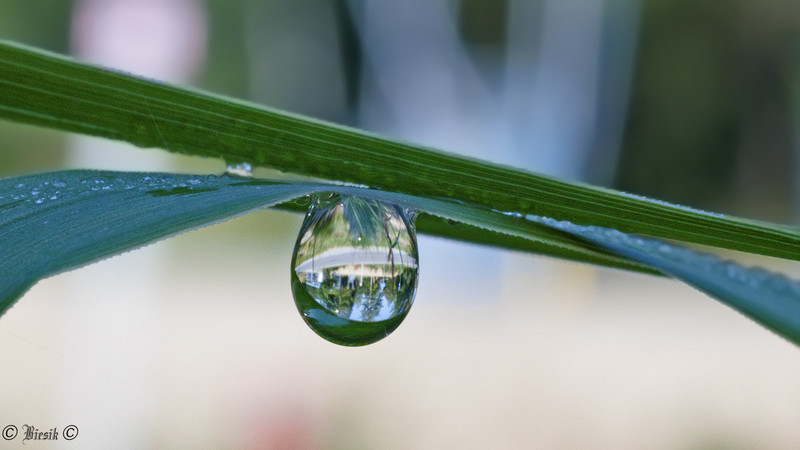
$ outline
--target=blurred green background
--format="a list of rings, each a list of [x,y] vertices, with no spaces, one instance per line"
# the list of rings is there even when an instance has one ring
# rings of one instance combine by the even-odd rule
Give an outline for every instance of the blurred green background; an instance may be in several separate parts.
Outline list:
[[[393,336],[365,349],[336,348],[306,329],[290,300],[289,259],[302,216],[268,210],[188,234],[41,282],[0,320],[0,354],[7,367],[0,375],[0,425],[34,423],[41,429],[77,424],[80,447],[397,448],[794,448],[800,446],[800,357],[796,348],[701,294],[673,281],[420,237],[420,286],[413,311]],[[800,203],[800,3],[775,0],[690,1],[686,0],[457,0],[437,2],[182,0],[0,0],[0,37],[158,79],[183,84],[484,159],[709,210],[797,224]],[[76,167],[221,173],[224,162],[180,156],[0,121],[0,177]],[[761,259],[771,267],[798,276],[797,265]]]

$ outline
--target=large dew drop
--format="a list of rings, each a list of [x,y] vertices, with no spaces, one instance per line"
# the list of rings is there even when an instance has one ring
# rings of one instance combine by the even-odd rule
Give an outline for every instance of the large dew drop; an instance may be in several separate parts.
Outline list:
[[[359,197],[326,194],[313,199],[296,242],[291,265],[292,290],[296,305],[303,318],[313,331],[329,341],[346,346],[358,346],[373,343],[385,337],[397,328],[409,312],[415,295],[418,277],[418,257],[416,237],[412,219],[398,206]]]

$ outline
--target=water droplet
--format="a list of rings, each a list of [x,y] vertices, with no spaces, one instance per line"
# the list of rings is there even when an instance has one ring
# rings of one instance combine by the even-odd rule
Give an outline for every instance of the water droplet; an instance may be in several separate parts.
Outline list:
[[[418,277],[418,256],[415,230],[408,217],[400,207],[361,197],[323,194],[315,197],[303,223],[293,253],[291,274],[294,299],[303,319],[317,334],[330,341],[345,346],[366,345],[380,340],[395,330],[408,314],[415,295]]]
[[[252,177],[252,167],[250,163],[244,162],[239,162],[237,163],[231,163],[227,164],[226,170],[226,174],[229,175],[244,177]]]
[[[82,185],[92,191],[106,190],[110,190],[113,188],[111,184],[114,180],[112,176],[99,175],[82,179],[81,182]]]

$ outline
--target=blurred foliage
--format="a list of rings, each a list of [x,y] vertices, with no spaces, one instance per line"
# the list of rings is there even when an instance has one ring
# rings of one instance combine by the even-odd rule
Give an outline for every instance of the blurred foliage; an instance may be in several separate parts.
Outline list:
[[[245,41],[244,30],[244,3],[240,0],[211,0],[205,2],[207,6],[209,33],[209,41],[207,47],[207,62],[205,70],[201,75],[198,84],[204,89],[238,98],[248,98],[248,92],[247,54],[242,47]]]
[[[25,1],[3,0],[0,4],[0,37],[21,42],[63,54],[69,52],[69,38],[71,13],[73,4],[73,0],[43,0]]]
[[[800,37],[800,9],[796,2],[762,2],[751,0],[732,2],[694,2],[687,0],[649,0],[644,6],[629,120],[617,182],[620,189],[706,208],[776,220],[790,220],[794,135],[791,91],[796,70]]]
[[[502,75],[501,70],[506,42],[506,30],[508,19],[508,0],[487,1],[483,0],[462,0],[458,12],[459,31],[468,52],[477,63],[476,67],[488,81],[490,86],[500,84]]]
[[[64,133],[53,130],[15,123],[0,121],[0,177],[56,170],[62,168],[65,154],[64,147]]]

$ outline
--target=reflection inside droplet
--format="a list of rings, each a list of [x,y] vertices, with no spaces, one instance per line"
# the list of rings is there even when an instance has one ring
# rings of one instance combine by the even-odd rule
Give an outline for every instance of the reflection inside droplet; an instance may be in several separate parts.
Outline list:
[[[415,295],[418,276],[418,256],[415,232],[408,215],[398,206],[359,197],[327,194],[316,196],[301,228],[292,259],[292,288],[297,307],[305,321],[317,334],[334,343],[352,346],[369,344],[383,338],[396,329],[408,313]]]

